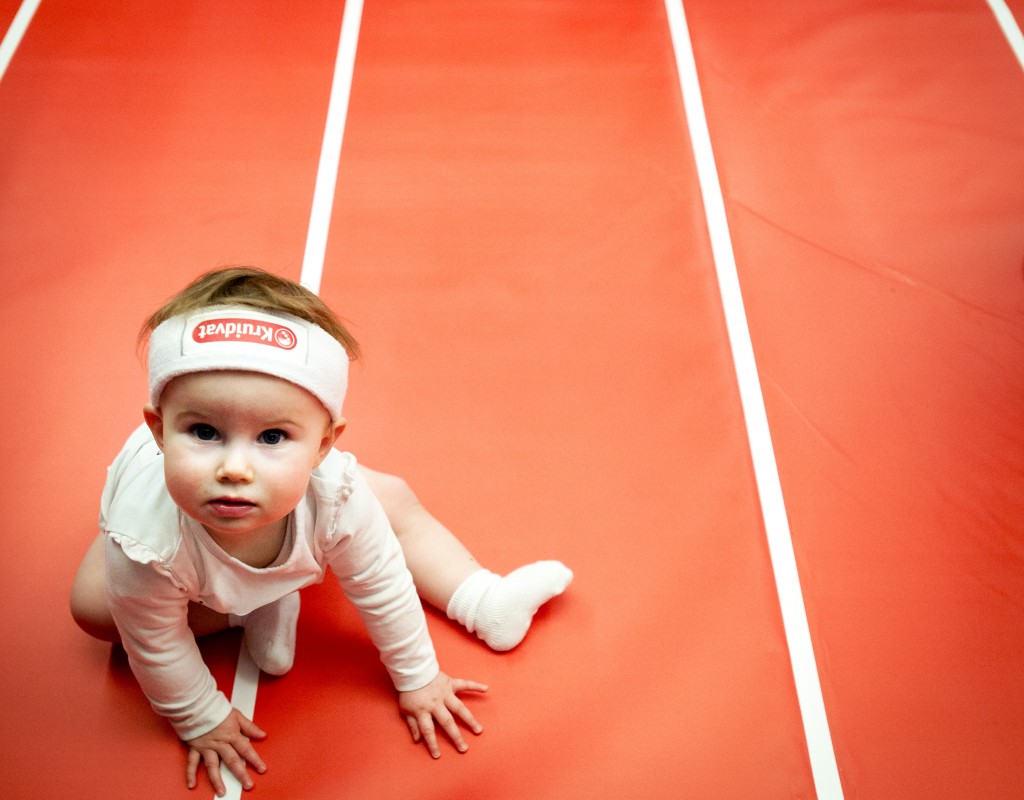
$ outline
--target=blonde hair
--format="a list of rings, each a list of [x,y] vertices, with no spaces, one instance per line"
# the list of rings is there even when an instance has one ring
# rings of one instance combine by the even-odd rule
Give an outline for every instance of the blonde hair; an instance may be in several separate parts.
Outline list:
[[[223,305],[241,306],[272,313],[284,313],[317,325],[340,343],[351,361],[357,360],[361,352],[358,343],[333,312],[317,295],[300,284],[254,267],[240,266],[214,270],[199,277],[168,300],[145,320],[139,335],[140,348],[155,328],[167,319],[209,307]]]

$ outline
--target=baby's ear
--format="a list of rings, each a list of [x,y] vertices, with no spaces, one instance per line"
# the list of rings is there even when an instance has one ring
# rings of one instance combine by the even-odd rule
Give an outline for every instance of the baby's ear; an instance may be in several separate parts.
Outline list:
[[[330,424],[326,430],[319,451],[319,457],[321,462],[328,454],[335,443],[341,436],[345,429],[348,421],[342,417],[337,423]]]
[[[162,417],[159,411],[150,405],[146,405],[143,410],[144,419],[151,432],[158,447],[163,451],[163,434],[164,434]]]

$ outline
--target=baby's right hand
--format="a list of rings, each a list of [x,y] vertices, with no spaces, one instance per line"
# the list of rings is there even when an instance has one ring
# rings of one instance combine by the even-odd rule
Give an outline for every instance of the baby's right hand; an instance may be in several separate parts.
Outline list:
[[[218,797],[224,796],[226,791],[219,767],[222,761],[246,791],[255,786],[245,767],[248,761],[260,775],[266,771],[266,766],[250,742],[250,738],[261,739],[267,734],[235,708],[228,717],[214,729],[203,735],[187,741],[189,748],[186,776],[186,783],[189,789],[195,788],[197,781],[197,772],[200,761],[205,762],[206,771]]]

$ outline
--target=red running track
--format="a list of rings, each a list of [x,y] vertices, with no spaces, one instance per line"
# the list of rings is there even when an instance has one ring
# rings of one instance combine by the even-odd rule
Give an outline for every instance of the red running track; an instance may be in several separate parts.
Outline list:
[[[521,649],[494,655],[435,613],[428,618],[445,669],[492,683],[474,709],[488,730],[463,757],[449,749],[438,763],[410,743],[373,650],[333,583],[306,591],[295,670],[260,686],[256,719],[272,734],[260,751],[271,767],[254,790],[263,797],[810,797],[814,795],[664,11],[660,3],[367,2],[321,293],[351,322],[368,355],[354,376],[345,446],[367,464],[400,473],[494,570],[553,555],[577,571],[570,592],[544,611]],[[773,3],[770,9],[690,0],[686,7],[846,798],[1011,797],[1023,778],[1022,615],[1024,236],[1024,76],[985,3]],[[119,655],[79,633],[66,612],[67,586],[93,531],[104,468],[140,415],[145,378],[133,348],[139,320],[196,273],[221,263],[253,262],[298,277],[342,11],[332,2],[122,4],[44,1],[0,86],[0,284],[9,336],[0,345],[8,376],[0,413],[17,423],[3,471],[10,543],[0,577],[11,589],[0,623],[5,797],[184,797],[182,748],[148,708]],[[203,645],[218,678],[229,689],[238,639],[229,635]]]

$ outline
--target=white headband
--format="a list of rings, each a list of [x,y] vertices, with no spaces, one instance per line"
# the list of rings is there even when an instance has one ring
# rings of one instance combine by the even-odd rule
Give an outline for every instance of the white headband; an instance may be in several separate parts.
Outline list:
[[[320,327],[289,315],[271,314],[240,306],[222,306],[171,318],[160,324],[152,333],[149,344],[149,384],[151,405],[157,407],[162,391],[171,379],[189,373],[217,370],[235,370],[257,372],[284,379],[305,389],[318,398],[328,411],[334,424],[339,421],[347,386],[348,358],[343,346]]]

